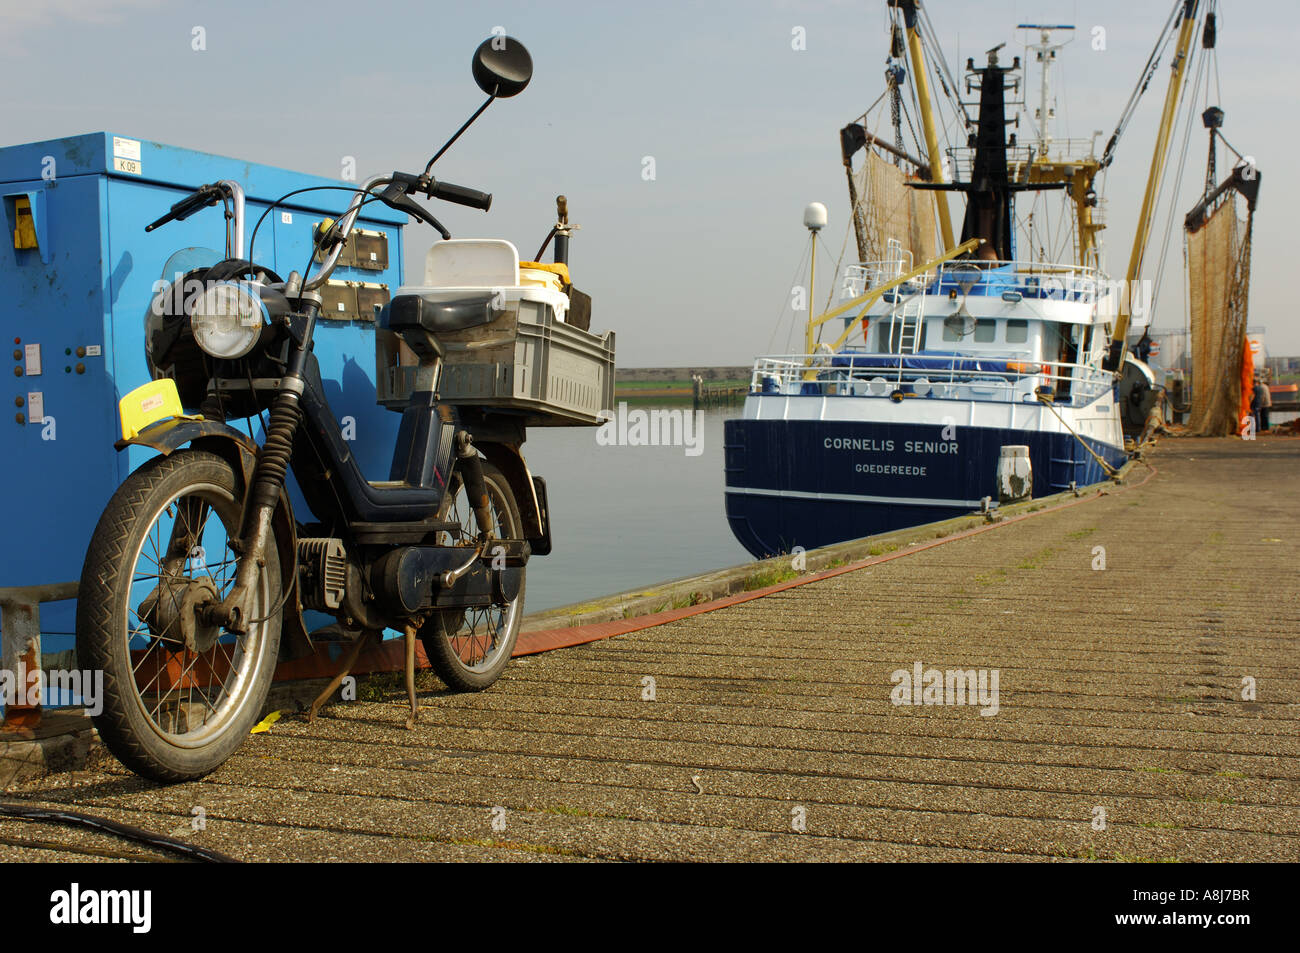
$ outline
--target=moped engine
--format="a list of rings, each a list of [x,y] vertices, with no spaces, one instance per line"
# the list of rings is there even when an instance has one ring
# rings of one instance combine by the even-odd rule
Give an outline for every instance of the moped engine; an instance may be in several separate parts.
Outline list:
[[[298,542],[299,588],[304,608],[330,612],[338,609],[343,603],[347,581],[347,554],[342,540],[335,538],[300,538]]]

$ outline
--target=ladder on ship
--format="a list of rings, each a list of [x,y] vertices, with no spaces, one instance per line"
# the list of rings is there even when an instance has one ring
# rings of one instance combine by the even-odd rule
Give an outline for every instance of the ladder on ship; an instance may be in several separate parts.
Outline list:
[[[925,294],[911,282],[890,293],[891,300],[889,348],[892,353],[903,354],[915,354],[923,344],[923,330]],[[906,268],[911,268],[911,253],[896,239],[889,239],[887,244],[890,269],[894,278],[901,276]]]
[[[918,295],[913,296],[904,303],[899,317],[901,322],[898,337],[898,353],[904,353],[915,354],[920,346],[922,336],[921,332],[924,315],[924,295]]]

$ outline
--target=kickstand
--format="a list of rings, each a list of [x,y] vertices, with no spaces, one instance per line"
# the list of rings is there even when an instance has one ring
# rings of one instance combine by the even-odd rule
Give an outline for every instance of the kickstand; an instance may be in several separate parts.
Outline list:
[[[416,698],[415,679],[415,654],[416,628],[413,622],[408,621],[405,627],[405,679],[410,708],[406,726],[408,730],[414,729],[418,720],[418,707]]]
[[[312,703],[306,719],[308,723],[313,722],[319,710],[331,697],[355,664],[364,648],[373,640],[376,633],[372,630],[367,630],[355,639],[345,656],[339,670],[327,686]]]

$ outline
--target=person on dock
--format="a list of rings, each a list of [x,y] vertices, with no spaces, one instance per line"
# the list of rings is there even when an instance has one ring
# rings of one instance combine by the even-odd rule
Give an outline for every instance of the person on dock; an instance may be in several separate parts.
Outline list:
[[[1252,406],[1256,419],[1256,432],[1261,433],[1269,431],[1269,411],[1271,407],[1271,393],[1263,375],[1256,375]]]

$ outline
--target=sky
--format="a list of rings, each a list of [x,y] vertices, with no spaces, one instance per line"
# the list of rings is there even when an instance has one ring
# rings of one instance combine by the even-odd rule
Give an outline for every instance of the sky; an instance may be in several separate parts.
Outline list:
[[[490,214],[437,203],[436,213],[457,237],[506,237],[531,257],[554,220],[554,196],[568,195],[571,220],[582,226],[572,239],[571,264],[575,284],[593,296],[593,329],[617,331],[620,367],[749,364],[756,354],[784,350],[792,318],[787,305],[807,244],[802,209],[815,200],[830,208],[819,287],[847,237],[848,203],[837,133],[880,95],[887,41],[885,0],[685,3],[473,3],[185,2],[181,0],[0,0],[0,54],[10,79],[0,94],[0,146],[102,130],[337,178],[347,156],[355,157],[358,178],[395,169],[415,171],[482,100],[468,68],[474,48],[497,27],[525,42],[534,59],[534,80],[523,95],[496,103],[436,166],[438,177],[495,193]],[[1226,111],[1225,136],[1255,160],[1263,178],[1255,229],[1250,325],[1265,327],[1269,353],[1300,355],[1300,322],[1285,290],[1299,187],[1283,173],[1296,142],[1294,90],[1300,86],[1298,7],[1290,0],[1220,0],[1217,87],[1208,98]],[[1023,53],[1015,26],[1023,21],[1075,24],[1075,40],[1059,54],[1057,137],[1109,137],[1174,0],[933,1],[926,5],[952,70],[1006,40],[1005,57]],[[1106,268],[1123,277],[1168,75],[1165,58],[1104,179]],[[1198,199],[1205,175],[1206,133],[1195,123],[1155,313],[1157,326],[1183,326],[1182,216]],[[408,274],[418,275],[433,231],[416,223],[407,229]],[[1143,277],[1154,277],[1168,212],[1161,207]],[[1104,49],[1095,49],[1096,26],[1104,29]]]

